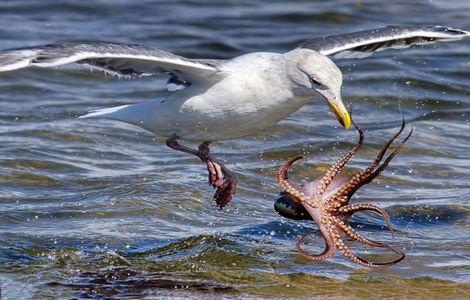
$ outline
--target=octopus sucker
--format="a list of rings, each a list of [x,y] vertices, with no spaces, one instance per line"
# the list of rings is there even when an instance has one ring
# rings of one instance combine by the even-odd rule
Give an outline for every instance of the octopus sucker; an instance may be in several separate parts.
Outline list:
[[[378,206],[371,204],[350,204],[349,202],[354,193],[364,185],[369,183],[382,173],[391,161],[400,151],[412,134],[412,129],[390,154],[386,155],[390,147],[404,131],[406,124],[404,118],[399,129],[382,147],[374,159],[367,168],[352,175],[347,175],[343,170],[348,161],[359,151],[364,142],[364,133],[353,121],[352,123],[359,134],[359,139],[356,145],[338,159],[322,176],[307,184],[299,184],[289,180],[289,171],[293,164],[301,161],[303,157],[299,155],[289,160],[279,168],[276,178],[282,191],[275,203],[275,209],[282,216],[298,220],[313,220],[317,225],[325,241],[325,249],[320,254],[310,254],[301,247],[304,240],[314,233],[308,233],[301,236],[296,243],[296,249],[304,257],[313,261],[321,261],[331,256],[337,248],[342,254],[356,263],[369,268],[377,268],[390,266],[399,262],[405,258],[405,254],[384,243],[371,240],[365,237],[351,227],[348,220],[354,213],[362,211],[370,211],[378,214],[383,218],[393,238],[394,236],[391,220],[387,212]],[[381,248],[398,256],[394,260],[383,262],[372,262],[355,255],[344,241],[344,237],[371,247]]]

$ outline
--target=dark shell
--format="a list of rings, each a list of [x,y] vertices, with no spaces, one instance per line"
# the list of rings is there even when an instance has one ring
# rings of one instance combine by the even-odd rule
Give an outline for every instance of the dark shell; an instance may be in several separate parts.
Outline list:
[[[275,201],[274,206],[275,211],[280,215],[287,218],[295,220],[312,220],[312,218],[305,208],[297,201],[291,196],[285,192],[281,192],[278,197]]]

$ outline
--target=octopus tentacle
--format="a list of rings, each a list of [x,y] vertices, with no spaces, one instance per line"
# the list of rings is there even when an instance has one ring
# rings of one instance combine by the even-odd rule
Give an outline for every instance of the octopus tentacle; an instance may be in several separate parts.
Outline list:
[[[280,167],[276,175],[276,179],[283,190],[301,202],[307,203],[313,207],[317,207],[317,203],[314,200],[307,196],[300,189],[297,184],[292,183],[288,179],[288,173],[289,169],[294,162],[302,160],[304,156],[297,156],[287,161],[284,165]]]
[[[327,236],[328,235],[322,234],[324,238],[326,246],[323,252],[319,254],[314,255],[310,254],[304,250],[302,249],[301,245],[305,238],[309,236],[314,234],[313,232],[302,235],[297,241],[296,244],[296,248],[299,253],[300,254],[304,257],[310,260],[314,261],[318,261],[323,260],[331,256],[334,252],[336,248],[331,237]]]
[[[399,262],[405,258],[404,254],[386,245],[386,248],[401,256],[396,259],[388,262],[371,262],[364,259],[354,254],[345,244],[341,238],[339,238],[339,234],[336,230],[336,233],[332,235],[335,239],[335,243],[338,248],[343,254],[354,262],[366,267],[373,268],[379,268],[383,267],[390,266]]]
[[[353,229],[352,227],[341,220],[339,218],[333,217],[333,220],[337,227],[340,229],[350,237],[366,245],[374,247],[387,248],[388,246],[382,243],[373,241],[366,238]]]
[[[326,190],[328,186],[332,181],[336,175],[340,172],[348,161],[356,154],[363,144],[364,138],[364,134],[361,128],[360,128],[352,121],[353,126],[355,127],[359,134],[359,140],[357,144],[346,153],[337,160],[321,178],[316,187],[315,199],[320,199]]]
[[[324,239],[325,243],[325,248],[323,252],[317,255],[313,255],[308,253],[301,248],[302,243],[306,237],[311,235],[313,233],[310,233],[303,235],[298,239],[296,243],[296,247],[299,253],[306,258],[310,260],[317,261],[323,260],[331,256],[334,252],[336,248],[334,241],[334,239],[331,234],[332,230],[334,226],[333,220],[331,219],[331,215],[327,214],[320,214],[320,218],[315,218],[315,211],[316,209],[310,206],[306,203],[301,203],[311,215],[317,224],[319,230]]]
[[[411,136],[413,132],[412,128],[409,133],[405,138],[396,148],[375,171],[370,174],[363,179],[361,183],[361,186],[365,184],[369,183],[378,176],[379,176],[382,171],[387,167],[390,162],[400,151],[403,147],[404,145]]]
[[[343,195],[334,195],[330,197],[325,201],[325,208],[328,212],[332,212],[337,211],[337,209],[347,204],[349,200],[349,199],[347,196]]]
[[[401,256],[403,256],[401,259],[405,258],[403,253],[396,250],[390,246],[386,244],[379,242],[373,241],[369,239],[366,238],[353,229],[352,227],[341,220],[335,217],[334,216],[334,221],[339,228],[349,236],[354,239],[366,245],[374,247],[383,248],[384,248],[392,252]]]
[[[400,151],[404,145],[411,136],[413,129],[411,129],[409,133],[405,138],[396,148],[384,161],[375,171],[371,172],[363,172],[351,186],[349,186],[347,191],[339,191],[336,193],[340,193],[347,195],[348,199],[362,186],[369,183],[381,174],[382,171],[387,167],[390,162]]]
[[[404,123],[402,123],[402,127],[400,129],[384,146],[377,157],[374,161],[367,169],[352,176],[348,183],[346,184],[334,194],[338,196],[346,195],[348,200],[359,188],[365,184],[370,183],[374,179],[387,167],[389,163],[399,152],[403,146],[410,137],[413,131],[413,129],[390,155],[384,161],[374,172],[374,168],[377,166],[375,162],[379,163],[383,157],[383,156],[390,145],[399,135],[403,130],[402,128]]]
[[[405,119],[403,117],[402,122],[400,128],[388,141],[384,144],[374,160],[364,171],[364,173],[370,173],[375,169],[382,159],[386,152],[390,146],[395,140],[403,131],[405,127],[406,123]]]
[[[387,227],[390,232],[392,236],[394,236],[394,232],[392,226],[390,218],[387,212],[381,208],[375,205],[369,204],[354,204],[350,205],[347,205],[339,208],[338,211],[339,213],[344,214],[348,213],[351,214],[355,213],[355,212],[367,210],[373,211],[381,215],[384,219],[386,223]]]
[[[343,254],[343,255],[347,257],[353,261],[359,264],[367,267],[371,267],[370,263],[354,255],[349,249],[341,238],[339,233],[337,230],[333,230],[332,234],[334,242],[336,246]]]

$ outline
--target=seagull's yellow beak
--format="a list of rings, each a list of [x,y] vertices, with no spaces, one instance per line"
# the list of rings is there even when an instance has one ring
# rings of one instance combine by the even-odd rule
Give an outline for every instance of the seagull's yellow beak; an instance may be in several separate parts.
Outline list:
[[[351,118],[349,113],[341,100],[340,99],[338,100],[327,100],[327,102],[329,106],[332,111],[336,116],[338,120],[345,129],[349,129],[351,122]]]

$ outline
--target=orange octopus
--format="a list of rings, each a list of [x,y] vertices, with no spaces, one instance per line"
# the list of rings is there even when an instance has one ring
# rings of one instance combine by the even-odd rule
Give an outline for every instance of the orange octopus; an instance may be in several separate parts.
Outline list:
[[[381,208],[372,204],[350,204],[349,202],[352,196],[359,188],[375,179],[387,166],[391,160],[395,157],[412,134],[412,130],[389,156],[380,164],[387,150],[393,142],[403,131],[405,127],[405,120],[403,120],[399,131],[390,138],[382,148],[373,162],[364,170],[350,176],[343,172],[344,166],[359,149],[363,145],[364,137],[363,131],[353,122],[354,126],[359,134],[359,140],[356,146],[351,149],[333,164],[325,174],[312,182],[304,185],[296,184],[288,179],[288,171],[293,163],[301,160],[303,156],[298,156],[285,163],[277,172],[277,180],[283,191],[275,204],[275,208],[281,215],[294,219],[313,219],[317,225],[326,243],[326,247],[321,254],[308,254],[301,246],[306,237],[314,233],[309,233],[300,237],[296,244],[297,249],[301,255],[312,261],[319,261],[330,257],[337,248],[347,257],[353,261],[363,266],[373,268],[389,266],[397,263],[405,259],[405,254],[383,243],[370,240],[357,232],[348,224],[348,220],[351,215],[359,211],[372,211],[381,215],[385,220],[389,230],[393,237],[393,231],[389,215]],[[400,256],[392,261],[384,262],[370,262],[354,254],[343,241],[343,235],[369,246],[383,248]]]

